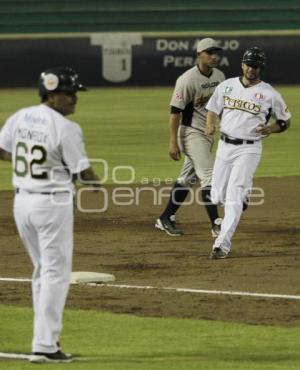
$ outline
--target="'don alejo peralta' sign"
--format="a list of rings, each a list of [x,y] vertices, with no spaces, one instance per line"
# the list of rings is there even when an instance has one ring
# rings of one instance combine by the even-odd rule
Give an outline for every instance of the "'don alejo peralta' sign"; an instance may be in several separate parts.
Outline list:
[[[162,61],[162,65],[165,67],[173,66],[176,68],[189,68],[196,64],[196,54],[197,44],[200,39],[191,40],[185,39],[181,40],[175,39],[158,38],[156,41],[156,51],[162,53],[163,58]],[[229,40],[218,40],[219,46],[223,48],[223,50],[239,50],[239,41],[235,39],[231,39]],[[219,67],[229,67],[230,63],[227,56],[222,52],[220,55],[220,63]],[[191,55],[178,55],[178,52],[189,52],[191,51],[194,53]]]
[[[69,65],[77,70],[85,84],[89,86],[172,86],[179,75],[196,63],[196,46],[198,41],[207,36],[199,34],[194,36],[153,34],[127,33],[120,34],[114,33],[100,33],[96,34],[72,36],[36,36],[31,38],[21,39],[6,37],[0,38],[0,68],[1,74],[0,87],[34,86],[38,75],[41,71],[53,66]],[[264,74],[264,80],[273,84],[300,84],[300,75],[295,73],[297,69],[300,51],[300,38],[296,35],[271,35],[225,36],[213,36],[224,50],[220,55],[220,63],[219,67],[229,78],[240,74],[241,58],[246,48],[257,46],[264,49],[268,58],[266,70]],[[288,61],[288,69],[282,67]]]

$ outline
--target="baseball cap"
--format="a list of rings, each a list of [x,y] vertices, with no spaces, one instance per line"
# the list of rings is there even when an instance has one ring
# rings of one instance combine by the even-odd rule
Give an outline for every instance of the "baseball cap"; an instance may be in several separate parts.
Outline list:
[[[201,40],[200,40],[197,45],[197,53],[200,53],[204,51],[221,50],[223,50],[223,48],[219,46],[215,40],[211,38],[205,38]]]

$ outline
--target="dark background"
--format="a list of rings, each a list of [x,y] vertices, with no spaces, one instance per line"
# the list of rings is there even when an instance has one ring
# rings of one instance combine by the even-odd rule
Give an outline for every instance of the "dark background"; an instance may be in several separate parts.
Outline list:
[[[191,66],[181,66],[175,67],[173,63],[164,68],[163,61],[165,56],[196,58],[196,53],[193,47],[196,41],[207,36],[197,34],[197,36],[166,36],[157,34],[153,36],[142,35],[142,45],[132,45],[132,71],[131,76],[127,81],[117,83],[109,81],[103,78],[102,69],[102,46],[91,45],[90,36],[82,36],[54,38],[49,37],[41,38],[13,39],[8,38],[0,39],[0,87],[26,87],[35,86],[40,72],[50,67],[62,65],[69,65],[76,69],[80,75],[82,81],[88,86],[164,86],[173,85],[176,78]],[[239,36],[214,37],[225,49],[220,55],[227,60],[230,65],[220,65],[220,69],[225,73],[226,77],[232,77],[240,74],[241,58],[245,49],[254,46],[262,47],[265,51],[267,56],[267,66],[263,79],[267,82],[279,84],[300,84],[300,76],[298,71],[300,48],[300,37],[296,35],[292,36],[285,35],[255,36]],[[160,51],[156,49],[156,43],[159,38],[169,41],[189,41],[189,50],[168,50]],[[232,43],[239,46],[231,50],[227,47]]]

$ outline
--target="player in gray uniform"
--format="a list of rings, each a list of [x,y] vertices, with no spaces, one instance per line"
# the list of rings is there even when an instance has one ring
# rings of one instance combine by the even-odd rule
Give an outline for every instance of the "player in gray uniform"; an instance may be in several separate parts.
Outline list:
[[[211,199],[216,204],[225,204],[224,217],[219,234],[214,243],[211,255],[211,259],[222,259],[227,257],[231,250],[231,240],[238,224],[243,210],[243,203],[252,186],[252,180],[261,157],[262,149],[262,139],[272,134],[283,132],[289,127],[291,116],[281,95],[270,85],[261,80],[261,74],[266,64],[266,57],[264,51],[257,47],[253,47],[245,51],[242,60],[242,77],[231,78],[225,81],[218,86],[207,104],[208,111],[206,132],[209,136],[214,134],[218,118],[221,117],[220,128],[220,136],[213,173]],[[276,121],[272,125],[269,121],[271,117]]]
[[[33,263],[32,288],[34,315],[34,324],[31,362],[72,362],[72,356],[61,351],[59,339],[62,328],[62,319],[64,307],[69,288],[72,265],[73,241],[73,195],[74,189],[73,178],[77,175],[82,183],[88,182],[98,189],[99,179],[90,165],[85,151],[81,128],[78,124],[67,119],[66,116],[74,113],[77,101],[77,92],[86,90],[79,80],[75,71],[68,67],[58,67],[49,69],[41,74],[39,82],[39,94],[41,98],[41,104],[21,109],[8,118],[0,134],[0,159],[12,159],[13,169],[13,183],[16,193],[14,201],[14,216],[20,237]]]
[[[170,104],[171,108],[170,121],[169,119],[170,135],[169,154],[172,159],[178,161],[181,156],[181,151],[185,154],[184,163],[179,176],[171,191],[168,203],[164,211],[156,221],[155,227],[163,231],[172,236],[178,236],[184,233],[176,227],[175,218],[176,212],[187,196],[191,187],[196,183],[198,179],[201,181],[202,193],[202,198],[212,226],[212,236],[216,237],[220,227],[221,220],[218,214],[217,207],[210,202],[210,194],[213,160],[211,152],[213,143],[213,138],[209,137],[204,134],[207,113],[205,109],[205,105],[219,83],[225,80],[224,74],[219,70],[215,68],[219,61],[218,51],[222,50],[214,39],[206,38],[198,42],[197,47],[197,64],[185,72],[177,79],[176,84]]]

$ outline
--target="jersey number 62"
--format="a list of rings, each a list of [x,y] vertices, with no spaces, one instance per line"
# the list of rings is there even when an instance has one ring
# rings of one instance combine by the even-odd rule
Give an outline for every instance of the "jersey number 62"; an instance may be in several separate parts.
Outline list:
[[[27,144],[23,142],[18,142],[16,146],[15,153],[15,158],[14,162],[15,166],[14,170],[16,175],[21,177],[25,177],[30,172],[31,177],[35,179],[48,179],[48,172],[44,171],[38,170],[40,166],[46,162],[47,158],[47,151],[43,146],[39,145],[35,145],[29,150]],[[28,160],[28,156],[29,152],[31,155],[31,160]]]

